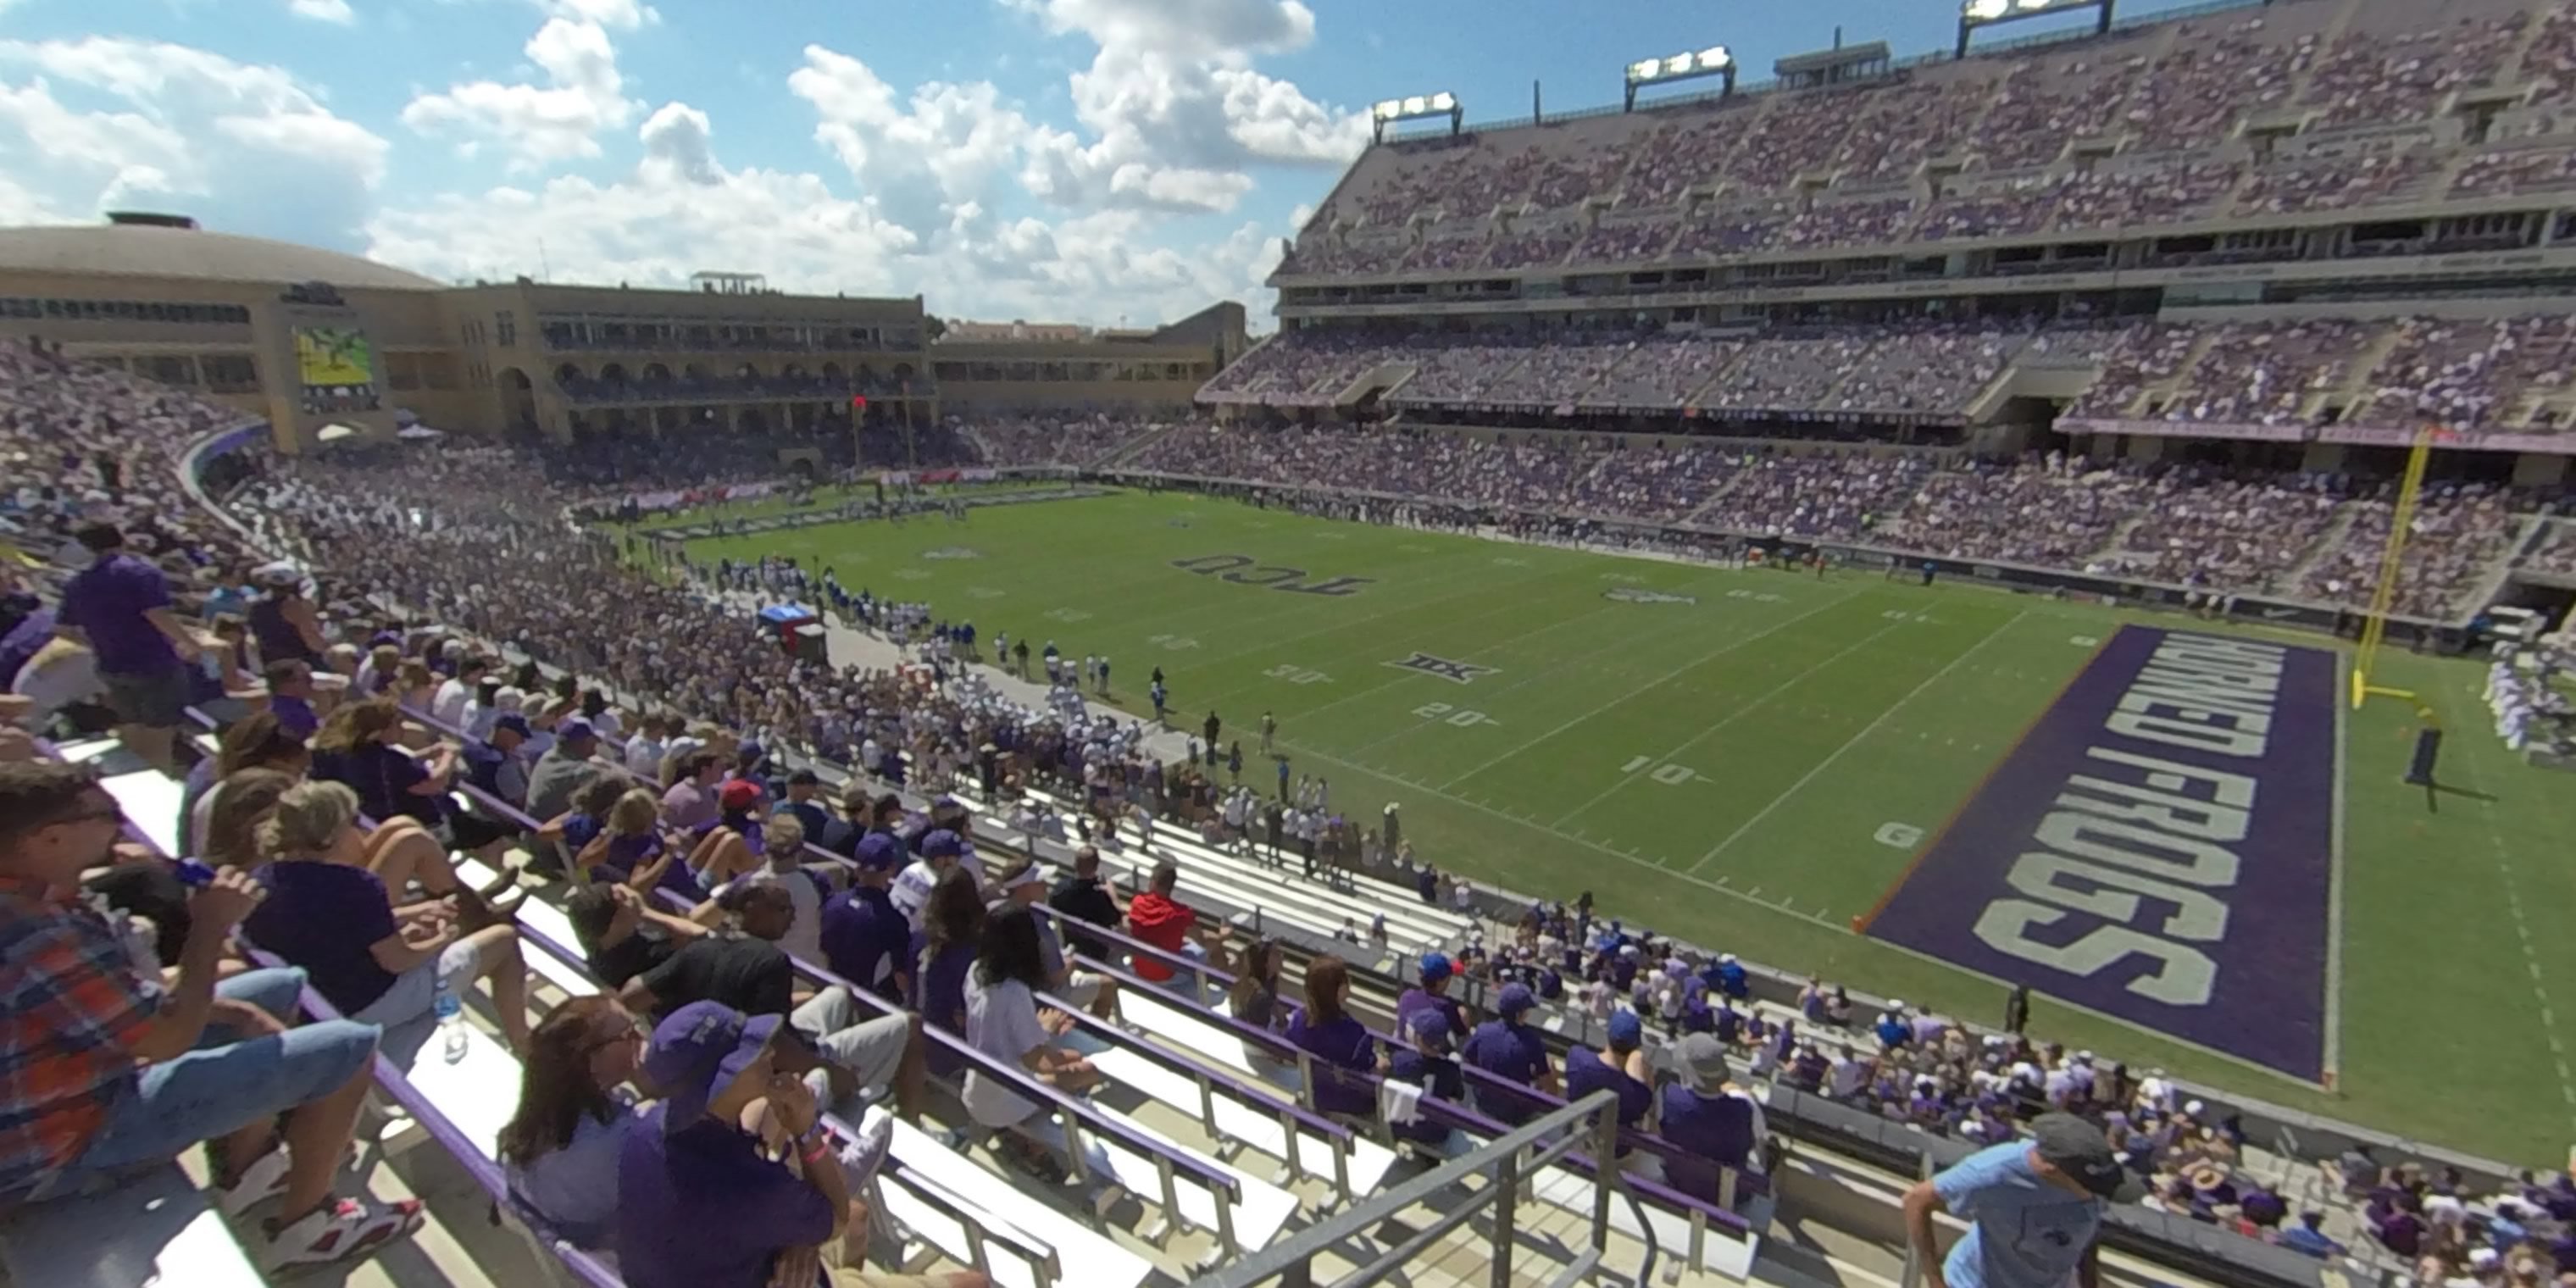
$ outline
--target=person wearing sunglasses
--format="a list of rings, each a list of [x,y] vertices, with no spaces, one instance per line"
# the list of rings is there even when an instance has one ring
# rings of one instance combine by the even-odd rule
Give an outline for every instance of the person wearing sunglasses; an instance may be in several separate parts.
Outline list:
[[[611,1239],[618,1198],[617,1163],[624,1136],[636,1120],[630,1082],[636,1074],[648,1034],[641,1021],[612,997],[598,995],[572,998],[551,1012],[533,1031],[516,1112],[498,1135],[498,1154],[507,1172],[511,1192],[552,1226],[556,1234],[585,1249],[604,1249]]]
[[[424,1219],[417,1199],[388,1204],[334,1197],[330,1189],[370,1083],[379,1039],[375,1026],[336,1019],[286,1028],[306,979],[300,970],[244,972],[219,980],[231,932],[265,897],[247,870],[225,869],[194,894],[175,973],[143,973],[118,930],[81,898],[81,872],[106,863],[121,832],[121,812],[87,767],[36,760],[0,764],[0,1039],[0,1208],[163,1163],[200,1141],[212,1142],[217,1206],[235,1218],[266,1207],[259,1258],[266,1269],[358,1260],[419,1229]]]

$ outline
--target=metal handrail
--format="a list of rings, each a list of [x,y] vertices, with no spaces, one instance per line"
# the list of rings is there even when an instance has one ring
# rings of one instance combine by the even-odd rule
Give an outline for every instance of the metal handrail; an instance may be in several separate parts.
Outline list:
[[[1499,1137],[1479,1149],[1423,1173],[1196,1281],[1193,1288],[1246,1288],[1275,1281],[1299,1285],[1310,1284],[1313,1259],[1378,1230],[1380,1226],[1437,1195],[1443,1195],[1442,1213],[1409,1237],[1378,1252],[1333,1283],[1353,1287],[1380,1282],[1419,1253],[1489,1207],[1496,1209],[1495,1246],[1489,1261],[1494,1284],[1513,1283],[1511,1266],[1516,1214],[1524,1175],[1567,1156],[1584,1138],[1583,1123],[1597,1133],[1602,1122],[1615,1124],[1616,1096],[1604,1090]],[[1606,1204],[1597,1204],[1592,1231],[1596,1255],[1607,1239]],[[1488,1174],[1493,1181],[1464,1199],[1450,1195],[1462,1180]],[[1613,1177],[1596,1177],[1596,1185],[1615,1186]]]

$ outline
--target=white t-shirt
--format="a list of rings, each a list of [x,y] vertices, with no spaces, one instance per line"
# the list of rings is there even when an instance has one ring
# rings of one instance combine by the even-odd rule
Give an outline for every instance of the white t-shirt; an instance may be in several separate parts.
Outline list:
[[[922,915],[940,876],[926,860],[916,860],[898,873],[889,890],[890,901],[905,916],[910,927],[917,932],[921,929]]]
[[[475,696],[476,688],[462,680],[451,678],[442,683],[434,695],[431,706],[431,713],[434,718],[451,727],[463,727],[467,717],[466,708]]]
[[[658,783],[661,764],[666,748],[664,743],[640,735],[626,743],[625,766],[630,773],[647,782]]]
[[[1053,1037],[1038,1020],[1034,997],[1027,985],[1014,979],[987,988],[977,972],[969,970],[966,987],[967,1041],[982,1053],[1013,1067],[1021,1067],[1029,1051],[1053,1044]],[[1011,1127],[1038,1112],[1038,1106],[987,1079],[980,1070],[969,1068],[963,1090],[963,1103],[978,1124],[995,1128]]]

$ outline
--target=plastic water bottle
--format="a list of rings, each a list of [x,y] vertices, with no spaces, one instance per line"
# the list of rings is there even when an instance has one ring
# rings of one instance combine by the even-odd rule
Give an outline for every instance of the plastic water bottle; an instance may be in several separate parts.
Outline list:
[[[468,1040],[460,1001],[446,982],[442,979],[437,986],[434,1005],[434,1012],[441,1037],[444,1060],[452,1065],[462,1060],[468,1048]]]

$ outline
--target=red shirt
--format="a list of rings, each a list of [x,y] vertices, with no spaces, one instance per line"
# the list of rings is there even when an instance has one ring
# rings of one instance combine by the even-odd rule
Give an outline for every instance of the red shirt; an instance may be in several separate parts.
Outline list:
[[[138,1063],[134,1050],[163,1001],[159,982],[141,977],[117,932],[85,903],[51,900],[37,882],[0,878],[0,1041],[0,1195],[19,1191],[75,1160],[107,1119],[110,1108],[135,1093]]]
[[[1128,912],[1130,932],[1134,938],[1170,953],[1179,953],[1195,923],[1195,911],[1151,890],[1137,894],[1130,902]],[[1174,977],[1174,970],[1151,958],[1139,957],[1132,963],[1135,975],[1150,982],[1164,982]]]

